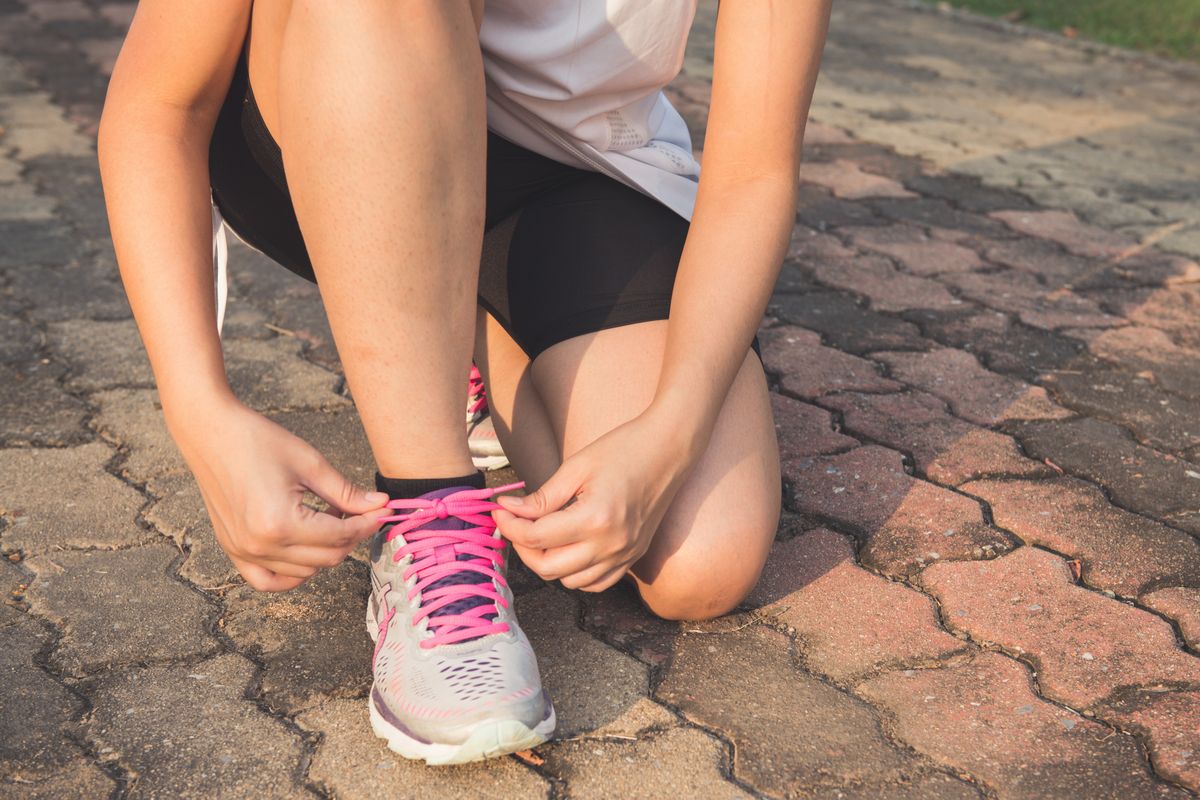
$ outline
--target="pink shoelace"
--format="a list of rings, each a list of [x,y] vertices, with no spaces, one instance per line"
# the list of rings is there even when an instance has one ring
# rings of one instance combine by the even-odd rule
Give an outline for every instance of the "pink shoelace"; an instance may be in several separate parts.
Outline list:
[[[483,379],[477,366],[473,362],[469,375],[468,392],[471,403],[468,407],[467,412],[472,417],[486,413],[488,405]]]
[[[424,618],[434,635],[419,643],[425,649],[509,630],[508,624],[489,619],[498,613],[498,605],[507,608],[508,604],[491,581],[506,587],[506,580],[500,571],[504,563],[504,540],[492,536],[496,526],[490,512],[502,507],[490,499],[496,494],[524,487],[524,481],[492,489],[464,489],[438,499],[397,499],[389,501],[386,507],[394,509],[413,509],[407,513],[384,517],[379,521],[396,523],[386,534],[387,541],[402,535],[407,543],[392,556],[396,563],[411,554],[415,560],[402,574],[406,583],[414,574],[418,580],[408,594],[410,600],[421,594],[419,607],[412,620],[415,626]],[[474,607],[460,614],[430,615],[451,603],[467,597],[481,597],[491,601]],[[437,580],[466,571],[473,571],[488,579],[482,582],[454,584],[423,591]],[[420,529],[432,521],[455,517],[471,526],[463,529]],[[395,612],[390,609],[380,624],[384,629]],[[458,560],[458,555],[470,555],[474,558]]]

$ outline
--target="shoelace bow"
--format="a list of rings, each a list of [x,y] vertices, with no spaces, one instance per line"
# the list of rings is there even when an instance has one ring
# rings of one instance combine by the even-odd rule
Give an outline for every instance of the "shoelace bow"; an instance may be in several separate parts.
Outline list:
[[[524,487],[524,481],[490,489],[464,489],[438,499],[397,499],[389,501],[385,507],[396,509],[413,509],[407,513],[384,517],[379,521],[396,523],[386,534],[387,541],[402,535],[407,543],[392,556],[395,563],[412,554],[414,560],[402,575],[406,583],[414,574],[418,580],[408,593],[410,601],[421,595],[419,606],[412,620],[415,626],[424,618],[434,635],[421,641],[421,647],[428,648],[510,630],[508,624],[487,618],[498,614],[498,605],[507,608],[507,602],[493,585],[508,586],[502,573],[504,541],[493,535],[496,525],[490,512],[503,507],[489,499],[496,494]],[[444,586],[424,591],[433,583],[447,576],[471,570],[485,577],[487,581]],[[492,602],[476,606],[460,614],[430,615],[451,603],[467,597],[483,597]],[[473,526],[462,529],[420,529],[432,521],[452,517]],[[462,554],[476,556],[470,559],[456,560]]]
[[[477,366],[473,364],[469,375],[468,391],[471,402],[466,413],[472,417],[486,413],[488,409],[488,402],[482,376]]]

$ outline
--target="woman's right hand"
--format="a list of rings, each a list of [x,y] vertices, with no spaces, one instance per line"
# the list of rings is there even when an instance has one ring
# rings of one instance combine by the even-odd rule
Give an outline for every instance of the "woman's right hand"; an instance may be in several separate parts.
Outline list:
[[[219,543],[247,583],[261,591],[283,591],[294,588],[323,568],[337,566],[357,544],[377,531],[384,507],[388,499],[384,493],[363,491],[334,469],[314,447],[265,417],[231,398],[219,402],[191,403],[186,416],[167,420],[171,433],[196,478]],[[305,490],[311,491],[340,513],[319,512],[302,503]]]

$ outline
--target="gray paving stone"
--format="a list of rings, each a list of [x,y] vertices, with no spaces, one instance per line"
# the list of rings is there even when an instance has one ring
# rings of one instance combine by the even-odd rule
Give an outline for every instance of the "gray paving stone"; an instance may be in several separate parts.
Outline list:
[[[279,721],[260,711],[246,693],[254,677],[254,665],[240,656],[228,654],[190,665],[152,667],[110,674],[98,683],[92,696],[94,708],[85,725],[85,734],[95,748],[112,748],[137,778],[130,792],[130,797],[208,797],[217,786],[225,796],[264,798],[313,797],[297,780],[305,754],[299,736]]]
[[[585,630],[622,651],[653,667],[658,667],[668,662],[674,651],[676,641],[682,629],[681,623],[662,619],[649,612],[641,601],[636,590],[623,581],[599,594],[585,595],[582,619]]]
[[[132,320],[114,321],[95,321],[83,319],[73,319],[54,323],[47,327],[50,346],[63,355],[73,368],[67,383],[68,388],[80,391],[94,391],[117,387],[152,386],[154,378],[136,326]]]
[[[873,310],[897,312],[915,309],[948,308],[959,305],[963,302],[952,296],[941,283],[927,278],[917,277],[897,270],[887,258],[876,256],[860,256],[856,258],[826,261],[817,267],[814,274],[820,282],[828,286],[860,294],[867,298]]]
[[[5,243],[0,249],[0,269],[37,267],[38,269],[72,263],[80,252],[80,244],[71,238],[71,231],[59,221],[0,220],[0,242]]]
[[[570,797],[582,800],[620,800],[631,797],[660,797],[747,798],[752,796],[724,778],[725,753],[720,743],[712,737],[695,729],[674,728],[642,736],[633,742],[583,740],[557,745],[547,752],[545,769],[566,782]]]
[[[52,219],[54,215],[54,204],[51,199],[37,194],[33,186],[25,182],[0,184],[0,220],[15,220],[36,221]]]
[[[768,312],[785,321],[820,333],[829,344],[843,350],[860,355],[879,350],[924,350],[931,346],[930,342],[922,338],[916,326],[910,323],[866,309],[846,294],[824,291],[820,293],[801,295],[776,295],[772,297]]]
[[[892,220],[959,231],[969,234],[1003,237],[1008,234],[1004,226],[988,216],[962,211],[939,199],[915,197],[916,198],[872,198],[867,203],[881,215]]]
[[[957,289],[962,296],[987,307],[1016,315],[1027,325],[1048,330],[1057,330],[1067,328],[1110,327],[1126,324],[1122,319],[1106,313],[1093,301],[1075,294],[1057,291],[1040,283],[1035,276],[1014,270],[1007,270],[1003,272],[954,274],[943,276],[942,280]]]
[[[516,604],[518,616],[538,658],[543,683],[553,699],[558,720],[556,738],[567,738],[583,734],[634,735],[647,726],[661,724],[667,716],[650,707],[648,667],[599,641],[577,627],[578,606],[575,597],[559,589],[548,587],[518,598]]]
[[[144,518],[158,530],[186,548],[188,555],[178,571],[181,576],[205,590],[212,590],[241,580],[236,570],[217,542],[199,489],[192,475],[183,473],[152,481],[150,489],[156,498],[145,511]]]
[[[48,644],[49,635],[42,625],[31,617],[14,611],[17,616],[15,624],[0,626],[0,675],[4,689],[4,702],[0,704],[0,781],[35,780],[48,776],[70,765],[78,756],[77,750],[64,739],[63,730],[83,709],[83,702],[35,665],[34,657]]]
[[[0,362],[0,445],[64,446],[89,441],[94,437],[84,426],[88,408],[83,402],[64,391],[59,382],[65,370],[60,365],[35,362],[17,370]]]
[[[1084,418],[1059,422],[1033,422],[1023,424],[1013,432],[1033,457],[1050,459],[1071,474],[1081,476],[1102,486],[1118,506],[1147,515],[1194,533],[1200,533],[1200,477],[1192,477],[1189,472],[1199,475],[1193,465],[1138,444],[1117,426],[1095,419]]]
[[[12,285],[9,290],[14,301],[29,307],[29,316],[40,322],[58,322],[76,319],[121,320],[130,318],[131,312],[123,288],[118,281],[115,267],[110,274],[93,262],[78,262],[51,268],[14,270],[11,274]]]
[[[0,362],[13,367],[38,360],[39,351],[44,343],[44,336],[36,327],[12,314],[0,312]]]
[[[1142,442],[1161,450],[1177,453],[1200,445],[1200,400],[1167,394],[1146,378],[1118,370],[1065,370],[1044,375],[1041,382],[1059,403],[1079,413],[1114,421],[1130,430]]]
[[[691,634],[683,636],[655,696],[679,708],[688,719],[722,732],[734,745],[733,774],[759,791],[775,796],[832,795],[831,790],[851,785],[888,783],[916,766],[915,758],[889,745],[873,712],[866,705],[795,668],[789,639],[780,633],[756,626],[724,634]]]
[[[360,420],[355,409],[348,404],[332,410],[298,410],[269,413],[269,417],[313,446],[325,456],[332,466],[357,485],[365,489],[374,490],[375,461]]]
[[[233,340],[225,344],[226,368],[230,383],[238,397],[249,406],[259,410],[274,409],[281,410],[297,408],[335,408],[348,406],[350,400],[336,393],[341,380],[338,376],[303,359],[300,354],[302,347],[300,342],[291,337],[279,336],[265,341],[246,339]]]
[[[261,593],[244,584],[225,592],[224,630],[243,652],[252,652],[263,667],[260,693],[271,708],[290,715],[331,698],[362,698],[370,688],[372,645],[364,626],[364,611],[370,586],[367,566],[351,559],[336,568],[323,570],[298,588],[282,593]]]
[[[401,790],[408,797],[435,797],[450,800],[507,800],[511,798],[547,798],[551,795],[548,782],[514,758],[493,759],[465,765],[429,767],[422,762],[410,761],[390,751],[383,740],[375,736],[369,724],[365,699],[336,699],[304,712],[297,717],[297,725],[322,737],[308,771],[308,778],[338,797],[348,800],[394,796]]]
[[[171,575],[172,564],[181,554],[169,544],[153,544],[115,551],[55,552],[27,560],[26,565],[38,576],[29,586],[28,597],[33,612],[53,621],[64,633],[49,660],[56,670],[76,678],[132,664],[209,655],[217,649],[217,642],[207,632],[207,622],[213,611],[203,598]]]
[[[874,212],[874,210],[860,202],[834,198],[829,190],[809,184],[802,184],[797,191],[797,221],[821,233],[841,225],[857,225],[886,224],[887,220]]]
[[[11,524],[0,536],[5,547],[35,553],[66,547],[111,547],[139,543],[153,538],[153,534],[139,527],[136,520],[144,501],[140,494],[103,470],[114,453],[107,445],[97,442],[65,449],[18,449],[0,450],[0,474],[6,477],[0,485],[0,512]]]
[[[24,800],[62,800],[66,798],[95,798],[108,797],[115,789],[115,783],[99,768],[80,756],[71,763],[60,766],[52,773],[40,780],[31,780],[22,776],[12,781],[0,780],[0,797]]]
[[[1200,350],[1192,350],[1180,347],[1163,331],[1141,326],[1132,326],[1127,328],[1106,331],[1094,337],[1083,337],[1088,343],[1089,352],[1124,369],[1144,375],[1168,391],[1175,392],[1194,399],[1200,399],[1200,370],[1195,369],[1200,357]]]
[[[121,466],[122,473],[135,482],[144,483],[154,479],[183,473],[187,468],[166,427],[157,391],[150,389],[116,389],[93,394],[89,400],[100,408],[93,425],[106,439],[128,450]]]

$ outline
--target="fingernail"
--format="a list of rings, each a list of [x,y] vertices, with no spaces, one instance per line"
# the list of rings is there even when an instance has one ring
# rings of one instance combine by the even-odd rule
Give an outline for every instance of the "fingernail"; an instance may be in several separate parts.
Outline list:
[[[382,504],[389,501],[389,496],[382,492],[374,491],[366,494],[366,499],[370,502]]]

